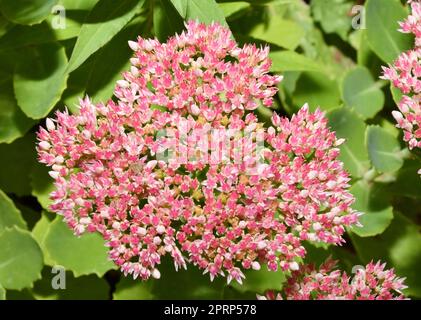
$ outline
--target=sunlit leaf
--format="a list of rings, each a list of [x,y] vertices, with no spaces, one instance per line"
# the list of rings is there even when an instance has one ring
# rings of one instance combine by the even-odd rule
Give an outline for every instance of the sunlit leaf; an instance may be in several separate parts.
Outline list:
[[[44,244],[47,251],[52,260],[58,264],[63,266],[68,270],[72,271],[76,277],[83,275],[96,274],[100,277],[109,270],[115,268],[114,264],[108,260],[106,247],[104,241],[100,235],[96,233],[91,233],[85,234],[80,237],[76,237],[73,233],[61,219],[57,217],[49,226],[47,233],[44,240]]]
[[[106,44],[109,41],[138,13],[144,1],[145,0],[123,0],[116,2],[113,0],[102,0],[94,7],[84,23],[82,27],[67,68],[67,71],[70,72],[76,69],[91,55]]]
[[[291,50],[293,50],[297,47],[304,35],[304,31],[302,27],[298,24],[293,21],[276,18],[271,18],[268,24],[261,23],[252,29],[249,35],[254,38],[266,41],[268,43],[272,43],[281,47]],[[282,30],[288,30],[288,32],[282,32]]]
[[[401,168],[403,164],[403,159],[400,150],[401,148],[398,139],[391,134],[385,129],[379,126],[369,126],[367,129],[366,138],[368,151],[370,159],[373,165],[378,171],[383,172],[392,172],[397,170]]]
[[[342,39],[346,39],[347,34],[351,27],[351,18],[349,14],[353,3],[347,0],[311,0],[311,6],[315,21],[319,22],[326,33],[337,33]]]
[[[0,300],[5,300],[6,296],[6,291],[0,284]]]
[[[373,183],[369,183],[363,180],[361,180],[353,185],[350,190],[356,199],[353,208],[358,211],[364,213],[359,220],[363,227],[358,227],[356,226],[352,228],[353,232],[362,237],[370,237],[382,233],[390,224],[393,219],[393,210],[385,190],[381,185]]]
[[[16,98],[19,106],[27,116],[36,119],[44,118],[52,109],[59,100],[66,86],[67,76],[64,71],[67,63],[67,57],[63,46],[52,44],[45,44],[34,47],[28,48],[24,60],[18,61],[16,72],[13,79]]]
[[[223,25],[227,25],[224,15],[224,13],[222,10],[214,0],[171,0],[173,5],[182,17],[186,20],[193,20],[197,19],[201,22],[209,24],[213,22],[217,22]]]
[[[375,82],[368,69],[360,66],[347,72],[342,83],[342,97],[347,106],[351,107],[365,119],[374,117],[383,107],[385,99],[378,82]]]
[[[181,32],[184,28],[183,20],[177,12],[177,11],[174,7],[170,2],[170,0],[157,0],[154,5],[153,18],[154,32],[157,37],[162,41],[166,41],[168,37]]]
[[[0,256],[0,282],[1,286],[7,289],[11,289],[20,290],[26,287],[32,287],[33,282],[41,277],[41,271],[43,263],[43,258],[42,253],[38,245],[29,232],[13,227],[13,228],[4,230],[0,234],[0,241],[1,245]]]
[[[37,242],[41,249],[43,253],[44,259],[44,263],[47,265],[52,266],[57,264],[50,256],[45,246],[45,239],[47,235],[48,230],[52,220],[49,216],[53,214],[49,214],[45,212],[43,212],[40,220],[38,220],[31,232],[33,237]]]
[[[390,63],[397,58],[399,54],[411,48],[412,44],[412,40],[410,36],[398,32],[399,26],[398,22],[403,20],[407,17],[407,12],[401,4],[399,0],[368,0],[365,5],[367,9],[365,13],[367,30],[367,38],[372,50],[385,62]]]
[[[16,207],[11,199],[0,189],[0,233],[6,229],[6,228],[16,226],[22,229],[26,229],[26,224],[21,215],[20,211]]]
[[[274,51],[269,54],[272,61],[271,71],[305,71],[324,72],[324,70],[320,64],[316,62],[301,54],[299,54],[293,51]]]

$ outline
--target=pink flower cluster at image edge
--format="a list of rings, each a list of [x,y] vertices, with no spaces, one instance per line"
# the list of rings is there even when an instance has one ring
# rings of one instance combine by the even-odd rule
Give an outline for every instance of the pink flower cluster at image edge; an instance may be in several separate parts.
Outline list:
[[[397,122],[397,127],[401,128],[404,132],[404,139],[408,144],[410,149],[417,148],[421,148],[421,108],[420,104],[421,98],[421,66],[420,62],[421,54],[421,3],[418,1],[410,1],[411,11],[411,15],[404,21],[400,23],[400,31],[403,33],[413,34],[415,37],[415,47],[407,52],[403,52],[396,60],[393,65],[387,67],[383,67],[384,75],[380,78],[386,79],[391,81],[393,86],[401,91],[403,95],[398,105],[399,111],[393,111],[392,113]],[[419,174],[421,174],[420,168]]]
[[[370,263],[363,268],[357,269],[355,274],[352,278],[344,272],[334,269],[336,262],[328,258],[317,270],[313,264],[307,265],[302,265],[298,271],[293,271],[291,276],[284,285],[282,293],[267,292],[265,296],[258,296],[258,299],[265,300],[281,300],[285,299],[290,300],[400,300],[405,299],[401,291],[407,287],[403,283],[405,278],[399,278],[394,274],[393,270],[385,270],[385,264],[375,263]]]

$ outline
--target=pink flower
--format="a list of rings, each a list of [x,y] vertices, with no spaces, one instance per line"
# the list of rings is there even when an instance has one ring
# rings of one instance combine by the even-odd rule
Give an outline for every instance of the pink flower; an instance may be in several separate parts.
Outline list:
[[[282,293],[267,292],[265,296],[256,296],[262,300],[281,300],[285,299],[290,300],[399,300],[406,299],[401,291],[407,287],[404,284],[404,278],[398,278],[394,273],[393,269],[385,270],[385,265],[378,262],[375,264],[371,262],[365,267],[357,270],[355,275],[351,277],[344,272],[334,269],[336,262],[329,259],[317,270],[314,265],[302,265],[299,271],[293,271],[290,277],[284,287]]]
[[[383,67],[383,74],[382,79],[386,79],[391,81],[394,87],[398,88],[404,94],[398,105],[400,111],[393,111],[393,115],[397,122],[397,127],[403,129],[404,133],[404,139],[408,144],[410,149],[421,147],[421,111],[420,102],[421,82],[420,78],[421,74],[421,66],[420,62],[421,54],[421,4],[417,1],[410,1],[412,14],[405,21],[400,23],[401,28],[400,31],[404,33],[411,33],[415,35],[415,48],[401,54],[396,60],[393,65],[389,65],[389,67]]]
[[[115,90],[116,102],[95,105],[87,98],[81,101],[79,115],[70,115],[66,112],[58,112],[55,120],[48,120],[46,129],[40,128],[38,151],[40,161],[51,167],[56,189],[51,195],[54,202],[50,209],[61,215],[76,234],[96,231],[102,234],[109,249],[109,256],[125,273],[144,279],[160,277],[159,266],[162,256],[171,255],[176,269],[186,268],[188,263],[196,265],[212,278],[221,275],[241,283],[246,269],[259,270],[264,263],[271,270],[298,270],[297,260],[306,256],[302,241],[322,242],[341,245],[346,227],[357,224],[359,214],[350,207],[354,200],[348,189],[349,177],[338,158],[341,142],[329,129],[323,113],[319,110],[312,114],[306,105],[290,120],[273,115],[273,127],[266,129],[249,110],[256,108],[259,101],[270,107],[280,77],[269,75],[268,49],[258,49],[253,46],[238,47],[231,39],[229,30],[216,24],[209,26],[190,21],[186,31],[162,44],[155,40],[140,39],[129,44],[136,52],[132,68],[117,85]]]

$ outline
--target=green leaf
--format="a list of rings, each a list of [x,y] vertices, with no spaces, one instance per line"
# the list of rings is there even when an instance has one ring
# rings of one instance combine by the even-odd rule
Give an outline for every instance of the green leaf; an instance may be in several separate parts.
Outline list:
[[[0,12],[9,20],[15,23],[20,24],[25,24],[30,25],[34,24],[39,23],[47,17],[51,12],[51,10],[58,0],[22,0],[16,1],[4,0],[0,0]]]
[[[344,107],[330,111],[327,115],[331,129],[336,132],[337,137],[346,139],[346,142],[340,146],[341,152],[340,158],[344,163],[346,168],[354,178],[362,177],[365,174],[369,167],[369,162],[368,153],[364,142],[366,126],[363,120],[351,109],[347,107]]]
[[[2,248],[0,251],[0,283],[4,288],[9,289],[20,290],[27,287],[32,287],[33,282],[41,277],[41,272],[43,264],[43,258],[42,253],[38,245],[29,232],[14,227],[10,229],[7,229],[0,233],[0,241]]]
[[[250,8],[250,4],[246,2],[242,1],[235,1],[237,2],[220,3],[219,5],[223,12],[225,17],[228,18],[238,12],[247,8]]]
[[[406,10],[404,9],[399,0],[368,0],[365,5],[366,7],[366,15],[367,37],[369,44],[374,52],[385,62],[390,63],[394,61],[398,56],[401,53],[411,48],[413,42],[410,36],[398,32],[399,26],[398,22],[404,20],[408,15]]]
[[[0,284],[0,300],[5,300],[6,298],[6,291]]]
[[[36,161],[35,144],[35,136],[31,134],[16,140],[10,144],[0,144],[0,168],[1,166],[0,175],[0,189],[7,193],[13,193],[19,196],[31,195],[31,190],[29,182],[29,175],[33,165]]]
[[[305,30],[305,34],[300,43],[300,47],[303,51],[304,55],[318,62],[324,69],[327,74],[332,78],[338,78],[351,67],[355,65],[355,63],[341,51],[334,46],[329,46],[325,41],[325,36],[315,24],[310,14],[310,7],[303,1],[296,1],[294,0],[288,5],[289,9],[286,16],[298,23]]]
[[[79,103],[81,98],[83,98],[86,92],[86,88],[89,82],[90,77],[88,76],[91,74],[94,64],[94,59],[102,51],[99,51],[93,55],[78,68],[73,72],[69,76],[67,87],[63,93],[62,98],[63,103],[72,113],[77,114],[79,109],[78,110]],[[102,65],[103,68],[107,68],[108,65]],[[101,79],[97,81],[104,81]],[[98,65],[101,66],[101,64]]]
[[[101,277],[109,270],[115,268],[114,264],[108,260],[107,249],[104,244],[104,241],[100,235],[96,233],[89,233],[85,234],[80,237],[75,236],[73,233],[62,220],[61,218],[57,217],[49,226],[44,242],[45,247],[51,259],[60,265],[64,266],[67,270],[71,270],[76,277],[83,275],[96,274]]]
[[[90,10],[101,0],[60,0],[60,3],[68,10]]]
[[[182,31],[184,27],[183,21],[177,11],[174,7],[170,2],[170,0],[158,0],[154,3],[153,14],[153,22],[154,32],[158,39],[162,41],[166,41],[168,37],[173,35]]]
[[[354,108],[356,112],[366,119],[374,117],[382,108],[385,100],[383,92],[381,91],[379,83],[375,82],[368,69],[364,67],[360,66],[351,70],[346,73],[342,83],[342,97],[347,106]]]
[[[36,119],[44,118],[58,102],[66,86],[67,76],[64,71],[67,63],[67,59],[64,47],[51,43],[28,48],[24,60],[18,62],[13,82],[18,105],[27,116]]]
[[[402,99],[403,95],[403,93],[397,88],[392,85],[394,84],[390,84],[390,88],[392,95],[393,99],[397,105],[399,104]]]
[[[87,94],[95,101],[106,101],[112,97],[116,81],[121,79],[121,73],[130,68],[130,63],[129,59],[133,53],[127,43],[128,39],[135,39],[140,33],[144,36],[149,33],[147,22],[144,16],[140,16],[135,18],[130,22],[108,43],[94,54],[87,60],[76,70],[70,74],[67,90],[63,93],[63,101],[72,112],[77,112],[75,107],[79,102],[79,98]],[[110,66],[109,61],[114,61]]]
[[[186,18],[187,12],[187,8],[189,4],[188,0],[171,0],[172,5],[173,5],[180,15],[181,17]]]
[[[49,216],[53,214],[48,214],[47,212],[43,212],[40,220],[38,220],[31,232],[33,237],[37,242],[41,249],[43,253],[44,259],[44,263],[49,266],[53,266],[57,264],[50,256],[45,246],[45,239],[47,235],[48,230],[52,220],[53,219]]]
[[[405,294],[421,297],[421,279],[419,276],[419,267],[421,264],[421,234],[419,231],[419,226],[414,224],[399,213],[395,213],[395,217],[391,225],[381,234],[375,237],[369,238],[362,238],[351,234],[351,239],[358,254],[364,263],[381,260],[388,263],[387,268],[393,267],[397,275],[401,277],[406,277],[405,283],[409,288],[405,290]]]
[[[351,18],[349,13],[353,4],[346,0],[311,0],[311,7],[315,21],[319,22],[326,33],[336,33],[344,40],[346,40],[347,34],[351,27]]]
[[[266,266],[262,266],[261,270],[257,271],[253,270],[246,270],[244,273],[247,278],[243,280],[243,284],[233,283],[232,286],[234,288],[238,291],[243,293],[248,291],[257,294],[264,294],[268,290],[280,290],[286,278],[283,272],[279,270],[278,272],[269,271]]]
[[[340,105],[340,94],[338,84],[335,80],[332,80],[322,73],[316,72],[303,72],[297,82],[295,91],[292,97],[295,106],[299,108],[306,103],[309,103],[311,109],[313,110],[319,107],[324,111],[336,108]]]
[[[12,84],[8,82],[0,86],[0,143],[10,143],[22,136],[34,125],[35,121],[27,117],[21,110],[18,106],[15,98],[13,93],[13,89]]]
[[[33,26],[19,25],[14,25],[7,33],[7,34],[0,38],[0,51],[4,51],[35,45],[46,43],[66,40],[77,37],[79,35],[82,24],[89,12],[90,11],[71,9],[65,6],[66,10],[65,23],[64,29],[58,28],[53,28],[53,23],[58,17],[54,15],[50,15],[46,20],[39,24]]]
[[[397,172],[397,176],[395,181],[389,185],[389,191],[395,195],[399,196],[403,196],[413,198],[421,198],[421,178],[417,172],[421,167],[420,160],[406,160],[402,168]]]
[[[115,83],[122,78],[121,73],[130,69],[130,64],[129,60],[133,52],[127,45],[127,39],[135,39],[138,34],[140,34],[144,27],[144,25],[134,24],[133,25],[129,24],[126,28],[121,31],[116,38],[112,40],[103,48],[94,55],[90,61],[92,64],[89,76],[85,74],[82,84],[86,82],[85,93],[92,97],[94,101],[108,101],[113,95],[115,87]],[[112,66],[108,65],[108,61],[113,61]]]
[[[65,274],[64,289],[55,289],[51,286],[54,280],[54,277],[60,274],[52,272],[52,268],[44,268],[42,274],[42,279],[34,283],[34,288],[32,289],[32,293],[37,300],[108,300],[110,287],[109,286],[105,279],[92,275],[75,278],[71,272],[66,272]]]
[[[271,3],[280,4],[289,4],[294,2],[296,0],[243,0],[243,2],[246,2],[254,5],[255,6],[265,6]],[[232,2],[236,2],[239,0],[217,0],[218,3],[224,3],[228,2],[228,3]]]
[[[363,180],[357,182],[351,187],[350,191],[354,196],[356,200],[353,206],[353,208],[363,213],[359,220],[363,227],[353,227],[352,231],[360,237],[371,237],[382,233],[389,226],[393,219],[393,208],[390,206],[387,195],[384,189],[381,185],[374,183],[369,183]]]
[[[22,217],[20,212],[15,206],[12,200],[0,189],[0,234],[6,228],[14,226],[24,229],[27,229],[26,224]]]
[[[401,148],[399,142],[396,137],[395,137],[386,130],[379,126],[369,126],[367,129],[366,138],[368,151],[370,159],[373,165],[378,171],[383,172],[393,172],[399,170],[403,164],[403,160],[400,154],[400,150]]]
[[[370,46],[367,39],[367,29],[359,29],[353,33],[359,34],[359,43],[357,48],[357,61],[358,65],[364,66],[368,68],[372,74],[379,75],[382,70],[381,68],[384,63],[382,61],[373,51]]]
[[[53,183],[53,179],[48,175],[49,168],[43,164],[37,163],[33,166],[30,176],[30,182],[32,189],[32,195],[36,197],[38,201],[44,209],[48,209],[52,201],[50,199],[50,194],[55,188]]]
[[[72,53],[69,63],[67,67],[67,71],[70,72],[78,68],[86,59],[112,39],[139,11],[145,0],[123,0],[116,2],[113,0],[102,0],[94,7],[84,23],[82,27],[78,38]]]
[[[269,54],[272,62],[271,70],[276,72],[285,71],[305,71],[324,72],[324,70],[319,63],[301,54],[297,53],[293,51],[274,51]]]
[[[197,19],[201,22],[208,24],[213,22],[217,22],[222,25],[227,26],[223,11],[214,0],[171,0],[171,2],[176,9],[182,17],[186,20],[193,20]]]
[[[297,23],[293,21],[289,20],[281,19],[277,17],[272,17],[268,24],[261,23],[254,27],[250,33],[250,36],[257,39],[263,40],[266,42],[271,43],[290,50],[295,50],[299,44],[305,33],[303,28]],[[287,32],[282,32],[282,30],[287,30]]]

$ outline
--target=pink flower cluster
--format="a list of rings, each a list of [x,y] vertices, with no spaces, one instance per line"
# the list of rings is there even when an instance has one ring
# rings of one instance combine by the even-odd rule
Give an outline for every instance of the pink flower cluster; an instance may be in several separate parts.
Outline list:
[[[417,147],[421,149],[421,108],[420,104],[421,98],[421,66],[420,62],[421,54],[421,3],[418,1],[410,1],[410,5],[413,13],[404,21],[400,23],[401,28],[400,31],[404,33],[410,33],[415,35],[415,48],[401,54],[394,63],[394,64],[388,67],[383,67],[383,74],[382,79],[386,79],[391,81],[394,87],[398,88],[404,95],[398,105],[400,111],[393,111],[393,115],[397,122],[397,127],[403,129],[404,133],[404,139],[409,145],[410,150]],[[418,172],[421,174],[421,170]]]
[[[398,278],[394,273],[393,269],[385,270],[385,264],[375,263],[370,263],[363,268],[356,270],[356,274],[352,277],[343,272],[334,269],[336,262],[329,259],[318,268],[317,270],[314,265],[302,265],[298,271],[294,271],[283,288],[283,293],[267,292],[265,296],[258,296],[258,299],[265,300],[281,300],[285,299],[290,300],[401,300],[405,298],[401,291],[407,287],[404,284],[404,278]]]
[[[349,178],[340,159],[338,146],[344,141],[330,131],[323,113],[318,110],[312,114],[305,105],[291,120],[273,115],[273,125],[266,130],[251,111],[261,103],[270,107],[280,77],[269,75],[268,49],[259,49],[253,46],[238,47],[232,39],[229,30],[217,24],[207,25],[189,21],[186,31],[169,39],[166,43],[139,38],[137,42],[129,42],[136,55],[131,60],[133,66],[117,84],[115,91],[116,102],[95,105],[87,98],[81,101],[79,114],[71,115],[66,112],[58,112],[55,120],[47,119],[46,129],[40,128],[38,150],[40,162],[51,167],[56,189],[51,195],[53,202],[51,210],[61,215],[76,234],[97,231],[103,236],[109,249],[109,256],[125,273],[144,279],[161,277],[158,267],[164,255],[171,255],[175,268],[186,267],[188,263],[196,265],[212,278],[222,274],[241,283],[244,269],[259,269],[263,263],[271,270],[299,270],[298,261],[305,256],[303,240],[340,245],[345,227],[357,224],[359,214],[350,207],[354,200],[348,189]],[[213,143],[215,132],[234,132],[227,143],[233,147],[224,153],[220,141]],[[260,135],[262,147],[258,148]]]

